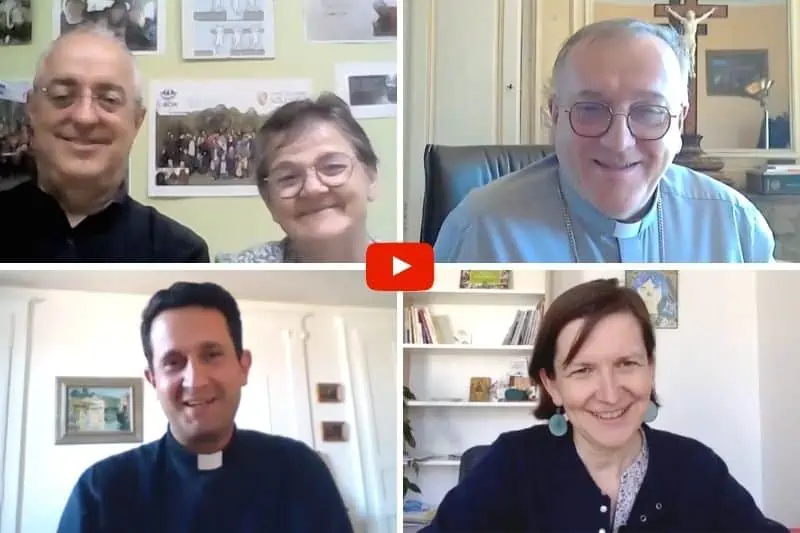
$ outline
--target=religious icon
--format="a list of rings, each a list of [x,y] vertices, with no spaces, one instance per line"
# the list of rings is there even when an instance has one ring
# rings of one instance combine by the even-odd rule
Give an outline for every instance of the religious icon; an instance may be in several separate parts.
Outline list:
[[[470,381],[470,387],[469,402],[486,402],[490,401],[490,391],[492,384],[491,378],[485,377],[473,377]]]
[[[625,277],[626,286],[636,291],[645,303],[652,322],[655,328],[662,329],[676,329],[678,325],[678,289],[677,271],[627,271]]]
[[[696,58],[697,42],[696,37],[698,25],[713,15],[716,8],[713,8],[700,17],[696,17],[695,10],[688,10],[685,18],[669,7],[665,7],[666,11],[681,23],[682,29],[682,36],[684,47],[688,51],[690,60],[690,69],[689,76],[696,79]]]

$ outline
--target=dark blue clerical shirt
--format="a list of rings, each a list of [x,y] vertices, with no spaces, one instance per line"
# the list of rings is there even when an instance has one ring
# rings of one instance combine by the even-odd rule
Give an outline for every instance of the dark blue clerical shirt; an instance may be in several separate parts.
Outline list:
[[[346,508],[330,473],[321,458],[304,444],[284,437],[237,429],[225,449],[209,462],[182,447],[169,432],[159,440],[100,461],[84,472],[71,493],[60,521],[58,533],[353,533]]]

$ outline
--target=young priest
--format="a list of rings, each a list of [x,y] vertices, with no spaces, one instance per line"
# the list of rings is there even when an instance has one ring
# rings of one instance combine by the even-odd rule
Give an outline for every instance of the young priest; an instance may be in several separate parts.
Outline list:
[[[69,497],[57,533],[353,533],[344,502],[323,460],[307,446],[291,439],[236,428],[234,419],[251,363],[251,353],[242,347],[242,323],[237,303],[227,291],[214,284],[180,282],[156,293],[144,310],[141,325],[141,337],[147,361],[146,378],[154,388],[169,422],[167,433],[159,440],[102,460],[83,472]]]

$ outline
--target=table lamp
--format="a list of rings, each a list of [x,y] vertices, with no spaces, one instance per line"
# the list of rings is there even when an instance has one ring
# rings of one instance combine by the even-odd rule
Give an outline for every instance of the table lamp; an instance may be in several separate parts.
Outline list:
[[[752,82],[745,87],[745,92],[747,96],[758,100],[764,113],[765,135],[765,148],[770,149],[769,120],[769,112],[766,103],[770,90],[774,83],[774,81],[766,78],[762,78]]]

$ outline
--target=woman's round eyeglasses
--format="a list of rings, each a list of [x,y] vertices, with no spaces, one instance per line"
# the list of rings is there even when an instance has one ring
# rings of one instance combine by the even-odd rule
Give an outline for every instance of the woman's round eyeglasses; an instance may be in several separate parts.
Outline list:
[[[615,116],[619,115],[625,117],[627,126],[632,136],[638,140],[652,141],[662,139],[669,130],[673,118],[677,118],[679,114],[672,114],[667,106],[648,104],[637,104],[630,107],[626,113],[614,112],[612,108],[606,104],[597,102],[576,102],[571,107],[563,109],[568,115],[570,126],[575,134],[582,137],[593,138],[603,137],[610,129]]]
[[[355,165],[355,158],[343,153],[327,153],[319,156],[315,159],[312,165],[304,166],[286,162],[278,165],[270,171],[264,180],[277,194],[280,199],[290,199],[299,195],[305,186],[312,170],[317,178],[327,188],[336,188],[345,184],[351,176]]]

